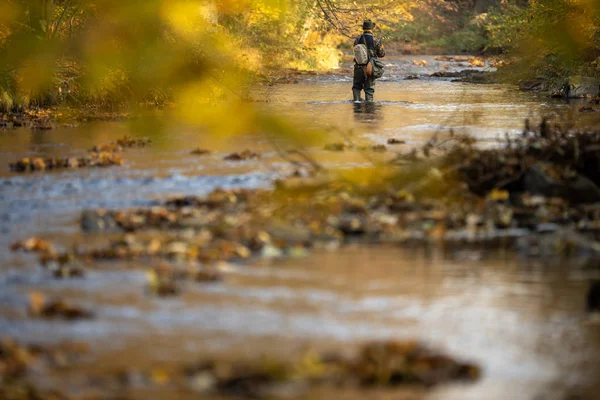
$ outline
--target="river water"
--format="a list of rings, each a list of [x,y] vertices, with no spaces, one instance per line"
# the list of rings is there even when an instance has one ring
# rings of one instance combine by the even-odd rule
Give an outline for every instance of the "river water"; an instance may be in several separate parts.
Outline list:
[[[374,338],[421,339],[435,348],[482,365],[484,378],[472,385],[445,385],[432,390],[403,393],[314,393],[307,398],[405,398],[445,400],[458,399],[596,399],[600,390],[600,325],[592,323],[584,311],[584,297],[590,281],[600,277],[598,266],[582,260],[525,260],[514,254],[479,250],[444,251],[438,248],[411,248],[351,246],[332,252],[318,252],[307,257],[252,266],[229,266],[224,284],[186,287],[182,296],[171,299],[155,299],[144,294],[145,276],[140,264],[108,264],[92,270],[84,280],[53,281],[32,255],[9,252],[9,243],[35,234],[67,247],[95,239],[79,233],[79,211],[89,208],[125,208],[151,205],[171,194],[204,194],[218,187],[270,187],[273,180],[291,171],[290,165],[278,156],[264,137],[209,138],[196,128],[174,123],[159,131],[148,130],[142,133],[154,139],[151,147],[126,151],[124,167],[19,175],[9,172],[8,163],[24,156],[82,155],[94,145],[117,139],[130,131],[132,122],[100,122],[46,131],[12,130],[0,132],[0,322],[0,336],[11,336],[30,343],[57,343],[68,339],[90,343],[93,352],[78,365],[38,379],[47,384],[77,395],[106,394],[107,385],[89,379],[117,369],[166,365],[195,360],[206,354],[275,354],[285,357],[305,347],[343,348]],[[403,80],[407,75],[431,73],[440,69],[442,64],[427,56],[428,67],[413,66],[412,56],[389,59],[385,78],[378,82],[375,105],[355,105],[345,100],[350,96],[351,77],[302,75],[297,83],[260,87],[251,92],[257,102],[308,127],[331,128],[331,142],[347,139],[382,145],[391,137],[407,141],[393,150],[404,151],[450,129],[472,134],[493,146],[505,133],[518,135],[526,117],[535,120],[549,113],[570,113],[574,107],[504,85],[477,85],[430,78]],[[95,309],[98,318],[90,322],[64,323],[26,319],[27,293],[32,289],[62,295]],[[361,154],[329,153],[318,147],[310,149],[312,156],[326,167],[355,166],[369,162]],[[263,159],[238,163],[223,161],[224,153],[248,149],[263,153]],[[127,393],[135,398],[187,398],[182,393],[170,397],[164,392]],[[216,151],[207,157],[190,156],[189,151],[196,146]],[[595,116],[575,114],[579,124],[595,124]]]

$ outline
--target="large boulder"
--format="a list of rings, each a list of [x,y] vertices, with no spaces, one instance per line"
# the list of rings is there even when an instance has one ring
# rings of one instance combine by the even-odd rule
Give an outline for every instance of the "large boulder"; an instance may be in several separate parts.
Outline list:
[[[524,80],[519,83],[519,88],[523,91],[545,92],[548,88],[548,79],[540,76],[541,77],[537,77],[530,79]]]
[[[568,98],[569,86],[568,82],[564,81],[559,81],[561,82],[556,82],[552,84],[553,85],[549,87],[549,96],[555,98]]]
[[[565,199],[574,204],[600,202],[600,189],[594,182],[587,178],[572,171],[565,171],[553,165],[545,163],[539,163],[531,166],[524,173],[522,182],[523,186],[523,190],[532,194],[548,197],[560,197]]]
[[[569,79],[568,98],[580,98],[593,97],[597,96],[600,92],[600,80],[592,77],[578,76],[574,76]]]
[[[600,80],[596,78],[583,76],[573,76],[564,81],[559,82],[552,86],[550,90],[550,96],[552,97],[573,98],[571,99],[580,98],[585,98],[598,96],[600,93]]]

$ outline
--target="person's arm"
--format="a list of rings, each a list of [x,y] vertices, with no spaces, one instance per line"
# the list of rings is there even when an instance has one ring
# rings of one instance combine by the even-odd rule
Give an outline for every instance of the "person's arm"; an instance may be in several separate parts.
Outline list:
[[[386,57],[385,56],[385,52],[383,44],[382,44],[380,39],[375,39],[374,48],[375,46],[375,53],[378,58]]]

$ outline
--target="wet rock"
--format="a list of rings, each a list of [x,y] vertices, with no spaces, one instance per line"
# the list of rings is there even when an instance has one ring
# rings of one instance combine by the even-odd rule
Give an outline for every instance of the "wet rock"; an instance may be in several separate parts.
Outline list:
[[[598,112],[598,110],[591,106],[583,106],[578,109],[579,112]]]
[[[224,160],[231,161],[240,161],[244,160],[257,159],[261,157],[260,154],[253,152],[249,150],[245,150],[245,151],[238,153],[234,153],[227,155],[224,159]]]
[[[556,98],[568,98],[569,92],[569,86],[568,81],[561,81],[555,82],[550,86],[549,87],[549,94],[548,92],[549,97]]]
[[[473,364],[460,362],[442,354],[434,352],[415,342],[399,342],[390,341],[369,343],[361,347],[356,357],[332,352],[320,354],[310,350],[299,358],[283,361],[263,358],[256,360],[234,362],[217,360],[206,361],[191,365],[184,369],[184,374],[187,378],[189,387],[198,392],[210,392],[227,396],[250,397],[261,397],[285,393],[295,398],[312,386],[361,385],[367,387],[392,387],[400,385],[424,385],[429,386],[454,380],[473,381],[478,379],[481,373],[479,368]]]
[[[600,281],[596,281],[591,284],[586,297],[586,310],[589,312],[600,312]]]
[[[145,137],[141,138],[133,138],[127,135],[119,139],[117,139],[116,144],[124,148],[143,147],[149,146],[152,142],[151,139]]]
[[[175,237],[171,235],[163,235],[155,233],[150,235],[129,234],[106,245],[93,249],[79,252],[80,257],[99,260],[115,260],[119,259],[126,260],[149,257],[181,261],[200,261],[206,263],[218,261],[226,261],[249,258],[251,254],[250,249],[239,243],[214,237],[218,235],[222,236],[226,235],[219,232],[217,227],[213,231],[203,230],[197,233],[193,231],[185,231]]]
[[[146,387],[152,384],[151,379],[146,372],[136,369],[130,368],[118,372],[116,375],[116,379],[121,386],[127,389],[134,389]]]
[[[122,146],[113,142],[108,144],[98,145],[94,146],[93,148],[88,151],[98,153],[105,152],[121,152],[125,150]]]
[[[216,386],[218,382],[217,378],[210,372],[200,370],[202,371],[190,373],[188,380],[189,382],[189,387],[194,391],[202,393],[208,392],[213,390]]]
[[[35,386],[29,379],[30,373],[38,374],[46,368],[61,368],[70,366],[75,362],[79,361],[80,357],[88,352],[88,347],[78,343],[63,343],[50,347],[20,344],[9,338],[1,338],[0,343],[0,399],[7,400],[67,400],[67,397],[57,392],[43,390]]]
[[[97,145],[90,149],[90,153],[118,153],[124,151],[126,148],[143,147],[149,146],[152,142],[149,138],[134,138],[127,136],[125,136],[112,142],[100,145]]]
[[[52,158],[44,159],[37,157],[32,158],[26,157],[16,162],[9,164],[10,170],[14,172],[30,172],[61,169],[71,169],[91,167],[106,167],[122,165],[124,160],[114,152],[99,152],[101,153],[91,152],[88,156],[77,158],[73,157],[65,158]]]
[[[363,216],[352,215],[347,214],[341,216],[337,219],[336,228],[340,230],[344,235],[348,236],[352,236],[363,235],[366,231],[366,221]]]
[[[174,241],[164,245],[162,251],[167,255],[174,258],[182,257],[189,253],[189,248],[188,243],[181,241]]]
[[[39,369],[46,366],[53,367],[63,367],[68,366],[80,359],[82,355],[87,354],[89,349],[86,345],[74,342],[62,343],[49,347],[45,347],[34,345],[28,345],[20,344],[10,338],[2,338],[0,341],[0,399],[10,399],[13,397],[3,397],[2,387],[5,388],[8,383],[23,383],[22,379],[27,377],[27,373],[35,369]],[[52,397],[38,397],[38,399],[47,399]]]
[[[547,197],[561,197],[566,199],[574,204],[585,203],[591,203],[600,201],[600,189],[591,180],[576,173],[567,171],[561,170],[550,164],[539,163],[532,166],[526,170],[523,176],[523,188],[526,192]]]
[[[185,373],[189,378],[190,382],[198,389],[214,391],[223,395],[247,398],[263,398],[271,386],[290,379],[291,375],[290,366],[278,361],[268,360],[262,360],[255,362],[248,362],[230,363],[222,361],[210,361],[187,367]]]
[[[560,98],[589,98],[597,96],[600,94],[600,82],[597,78],[581,76],[573,76],[564,80],[556,82],[550,87],[549,94],[551,97]]]
[[[197,282],[208,283],[213,283],[221,282],[225,279],[222,274],[215,270],[204,269],[198,271],[193,274],[192,279]]]
[[[442,382],[456,380],[462,380],[473,381],[479,378],[481,373],[479,368],[472,364],[458,362],[450,357],[432,352],[416,342],[375,342],[365,345],[354,362],[352,370],[357,376],[362,384],[368,386],[392,386],[400,384],[420,383],[426,385],[432,385]]]
[[[56,253],[52,243],[35,236],[24,240],[13,243],[9,248],[13,251],[18,251],[20,250],[28,252],[42,253],[51,254]]]
[[[162,297],[173,296],[179,294],[179,289],[172,271],[168,266],[163,265],[147,272],[148,288],[149,292]]]
[[[72,253],[68,252],[57,253],[53,252],[48,252],[40,254],[39,259],[40,264],[45,267],[51,270],[55,270],[59,268],[63,267],[76,260],[76,256]]]
[[[26,374],[28,368],[37,358],[35,352],[29,348],[18,344],[15,341],[8,338],[2,338],[0,341],[0,377],[2,380],[9,379],[14,379],[22,377]]]
[[[273,259],[283,257],[284,253],[281,249],[271,244],[267,244],[262,247],[262,248],[260,252],[260,257],[264,259]]]
[[[462,82],[469,83],[486,84],[490,84],[496,82],[495,74],[491,72],[483,71],[470,71],[465,73],[462,78],[457,81]]]
[[[83,232],[100,232],[114,230],[118,230],[118,226],[115,217],[114,213],[105,210],[99,209],[101,210],[84,210],[81,215],[80,220],[80,227]]]
[[[253,191],[246,189],[237,189],[229,190],[217,189],[205,196],[191,196],[175,197],[168,200],[165,204],[168,207],[182,208],[183,207],[206,207],[212,209],[221,209],[239,205],[247,202],[251,195],[258,193],[257,191]]]
[[[360,146],[356,148],[357,150],[362,151],[384,152],[387,151],[387,147],[384,145],[372,145],[368,146]]]
[[[55,128],[54,124],[48,119],[41,119],[36,121],[32,124],[31,129],[36,130],[51,130]]]
[[[387,140],[387,144],[390,145],[402,144],[406,144],[406,141],[394,138],[391,138]]]
[[[121,157],[114,153],[108,152],[102,152],[98,153],[91,153],[89,158],[83,158],[79,160],[78,168],[85,167],[105,167],[122,165],[123,161]],[[68,164],[70,168],[73,166]]]
[[[579,98],[594,97],[600,95],[600,80],[596,78],[591,77],[579,76],[574,76],[569,78],[568,83],[568,91],[567,98]]]
[[[89,354],[90,349],[89,344],[70,341],[66,341],[49,347],[31,346],[38,355],[40,357],[51,367],[63,368],[71,366],[75,363],[80,362],[82,357]]]
[[[193,150],[192,150],[190,154],[194,155],[198,155],[202,156],[203,155],[207,155],[211,153],[211,151],[206,149],[201,148],[197,148]]]
[[[85,276],[85,271],[82,267],[75,265],[61,265],[54,269],[53,270],[53,276],[58,279],[81,278]]]
[[[301,245],[293,245],[295,246],[288,247],[286,252],[286,256],[290,258],[302,258],[306,257],[310,255],[310,251],[305,247]]]
[[[311,240],[311,231],[305,227],[289,224],[282,221],[272,221],[265,227],[265,231],[269,234],[272,242],[276,244],[278,243],[284,246],[298,244],[310,244]]]
[[[65,395],[56,391],[45,391],[36,387],[31,383],[22,381],[16,382],[6,382],[6,385],[0,387],[0,398],[6,400],[71,400]]]
[[[452,81],[454,82],[482,83],[493,83],[495,79],[495,75],[491,72],[489,72],[471,69],[467,69],[456,72],[441,70],[430,75],[430,77],[449,78],[460,78]]]
[[[143,230],[162,229],[182,230],[189,229],[200,230],[217,223],[224,216],[219,208],[226,208],[234,215],[236,206],[243,207],[243,202],[238,203],[238,198],[234,196],[232,198],[219,196],[215,193],[205,197],[190,197],[168,200],[168,207],[155,206],[148,209],[136,209],[124,211],[107,211],[103,210],[87,211],[82,214],[81,221],[82,230],[88,232],[118,231],[135,232]],[[186,202],[195,206],[185,206]]]
[[[437,77],[450,78],[454,78],[464,76],[462,72],[439,71],[438,71],[428,75],[431,77]]]
[[[43,294],[39,292],[31,292],[29,295],[29,315],[33,317],[52,319],[61,319],[70,320],[89,319],[94,317],[93,313],[78,306],[66,302],[60,299],[49,299]]]
[[[531,79],[524,80],[519,83],[520,90],[524,91],[543,92],[547,90],[549,83],[547,78],[541,76]]]
[[[329,151],[331,151],[340,152],[348,149],[352,146],[349,146],[345,144],[340,142],[335,142],[337,143],[332,143],[324,145],[324,150]]]
[[[600,255],[600,243],[591,239],[588,237],[570,229],[556,229],[546,233],[524,235],[518,239],[515,246],[520,255],[533,258],[549,258],[559,256],[580,256],[587,257]]]

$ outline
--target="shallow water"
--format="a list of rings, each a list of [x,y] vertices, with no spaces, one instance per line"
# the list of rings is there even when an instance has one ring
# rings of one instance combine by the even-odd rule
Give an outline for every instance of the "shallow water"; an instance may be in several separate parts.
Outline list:
[[[585,292],[591,279],[600,277],[598,267],[566,260],[551,263],[519,259],[512,255],[477,251],[444,252],[439,249],[402,249],[390,247],[350,247],[334,252],[322,252],[303,258],[255,266],[229,266],[225,283],[214,286],[188,285],[180,298],[154,299],[144,293],[145,277],[140,265],[107,264],[90,272],[84,280],[54,281],[37,264],[35,256],[8,252],[10,242],[35,234],[67,246],[91,240],[80,233],[77,221],[81,209],[147,206],[171,194],[204,194],[218,187],[269,187],[275,179],[293,170],[260,135],[232,140],[209,138],[195,128],[172,125],[159,132],[144,132],[154,140],[151,147],[124,152],[125,167],[19,175],[9,172],[7,164],[24,156],[81,155],[94,145],[116,139],[128,132],[128,123],[109,121],[47,131],[12,130],[0,132],[0,292],[0,334],[35,343],[54,343],[69,339],[91,343],[93,353],[77,366],[46,377],[45,381],[75,394],[105,393],[106,385],[88,379],[122,367],[143,367],[192,361],[207,353],[220,355],[274,353],[285,357],[308,345],[320,348],[351,347],[358,342],[376,338],[418,338],[457,357],[475,361],[483,367],[485,377],[476,384],[443,386],[430,391],[405,394],[406,398],[449,399],[564,399],[576,393],[592,399],[600,388],[600,325],[591,324],[583,311]],[[466,132],[493,143],[505,133],[518,134],[525,118],[536,119],[549,112],[568,112],[574,107],[503,85],[473,85],[433,79],[403,80],[409,74],[432,73],[442,65],[427,56],[428,68],[412,66],[412,57],[399,57],[389,60],[386,79],[378,81],[375,105],[349,103],[350,78],[341,76],[307,76],[292,84],[256,88],[252,96],[274,111],[301,121],[306,126],[338,127],[331,134],[331,142],[347,138],[384,144],[392,137],[407,141],[393,150],[403,151],[430,138],[436,132]],[[64,323],[25,319],[26,293],[33,289],[63,295],[93,308],[99,317],[92,322]],[[368,163],[361,154],[331,153],[315,147],[311,155],[326,166],[350,166]],[[401,394],[318,392],[308,398],[400,398]],[[221,160],[226,153],[247,149],[263,152],[263,159],[236,163]],[[206,157],[188,155],[193,147],[213,148],[216,152]],[[594,124],[595,115],[577,115],[579,125]],[[136,398],[168,398],[157,393],[130,393]]]

